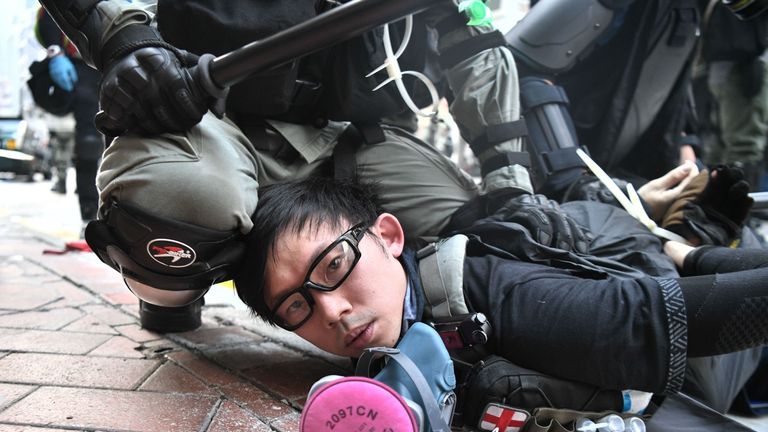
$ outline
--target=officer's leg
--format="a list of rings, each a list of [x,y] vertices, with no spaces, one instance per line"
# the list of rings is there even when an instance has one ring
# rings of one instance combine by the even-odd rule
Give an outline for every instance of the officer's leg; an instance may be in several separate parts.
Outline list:
[[[398,216],[409,238],[436,236],[448,222],[454,212],[466,202],[478,194],[478,190],[473,180],[453,163],[432,146],[399,129],[384,126],[385,141],[371,145],[364,145],[358,152],[356,156],[358,174],[365,180],[377,182],[380,186],[379,190],[384,208]]]
[[[766,145],[768,129],[768,85],[764,82],[768,75],[765,71],[766,65],[760,60],[755,60],[750,66],[764,69],[761,75],[745,65],[732,62],[716,62],[711,66],[709,81],[710,90],[717,101],[719,125],[722,139],[722,150],[708,158],[707,162],[711,164],[721,163],[738,165],[744,169],[747,179],[755,191],[763,168],[763,153]],[[750,85],[751,80],[763,79]]]
[[[89,224],[86,238],[102,260],[122,273],[132,291],[142,299],[140,310],[142,326],[157,331],[178,331],[191,330],[200,324],[200,308],[202,296],[211,284],[229,278],[238,261],[242,238],[252,227],[250,216],[256,207],[258,185],[254,152],[247,139],[234,124],[227,120],[220,120],[209,114],[197,125],[185,134],[165,134],[150,138],[127,135],[115,139],[105,152],[97,180],[101,201],[98,223]]]
[[[73,113],[75,118],[74,163],[76,174],[76,181],[82,222],[87,222],[96,218],[98,203],[98,193],[95,180],[99,160],[104,149],[104,139],[95,127],[93,119],[98,109],[98,91],[99,73],[81,62],[77,62],[78,80],[75,89],[75,100]]]
[[[72,161],[74,149],[74,140],[72,131],[64,131],[66,130],[56,131],[50,131],[50,140],[53,150],[53,165],[56,173],[51,191],[64,194],[66,193],[66,185],[67,171]]]

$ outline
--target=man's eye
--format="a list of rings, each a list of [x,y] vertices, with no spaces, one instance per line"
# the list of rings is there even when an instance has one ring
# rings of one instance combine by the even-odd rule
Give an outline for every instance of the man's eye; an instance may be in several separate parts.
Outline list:
[[[297,299],[292,301],[286,306],[285,313],[289,315],[292,314],[298,313],[300,311],[304,310],[306,306],[306,301],[302,299],[301,300]]]
[[[338,269],[342,266],[342,261],[343,261],[342,257],[336,257],[331,260],[328,265],[328,270],[332,272]]]

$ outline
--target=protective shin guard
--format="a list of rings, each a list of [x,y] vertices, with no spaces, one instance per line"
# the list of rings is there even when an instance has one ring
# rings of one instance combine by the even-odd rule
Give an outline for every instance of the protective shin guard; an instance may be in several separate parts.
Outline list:
[[[576,180],[586,167],[576,153],[579,146],[577,136],[568,109],[568,100],[563,89],[543,79],[534,77],[527,77],[520,80],[521,103],[529,137],[528,151],[532,159],[534,171],[534,189],[547,195],[558,196],[572,183]]]

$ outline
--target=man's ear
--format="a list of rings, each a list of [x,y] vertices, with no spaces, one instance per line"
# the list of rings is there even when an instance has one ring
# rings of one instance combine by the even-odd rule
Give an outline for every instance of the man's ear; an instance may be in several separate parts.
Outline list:
[[[373,225],[374,230],[377,231],[383,242],[384,247],[396,258],[400,256],[403,250],[405,241],[403,229],[398,219],[393,215],[389,213],[382,213],[376,220]]]

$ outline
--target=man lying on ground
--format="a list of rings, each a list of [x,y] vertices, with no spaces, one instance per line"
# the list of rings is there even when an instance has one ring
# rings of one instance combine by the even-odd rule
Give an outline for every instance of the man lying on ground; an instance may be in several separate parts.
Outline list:
[[[677,263],[706,277],[618,277],[612,274],[586,271],[584,266],[551,267],[526,260],[489,246],[476,236],[470,236],[461,268],[461,285],[447,297],[461,300],[469,311],[485,313],[494,329],[488,347],[493,352],[521,366],[603,388],[642,390],[657,393],[674,393],[682,386],[686,357],[718,355],[760,345],[768,342],[768,327],[760,326],[768,309],[768,251],[713,247],[683,248],[671,242],[666,245]],[[271,186],[262,190],[242,271],[235,278],[238,295],[260,318],[293,332],[322,349],[338,355],[357,357],[367,346],[395,346],[409,325],[425,318],[432,306],[425,301],[419,255],[405,244],[403,230],[396,216],[380,211],[370,185],[312,177],[302,181]]]

